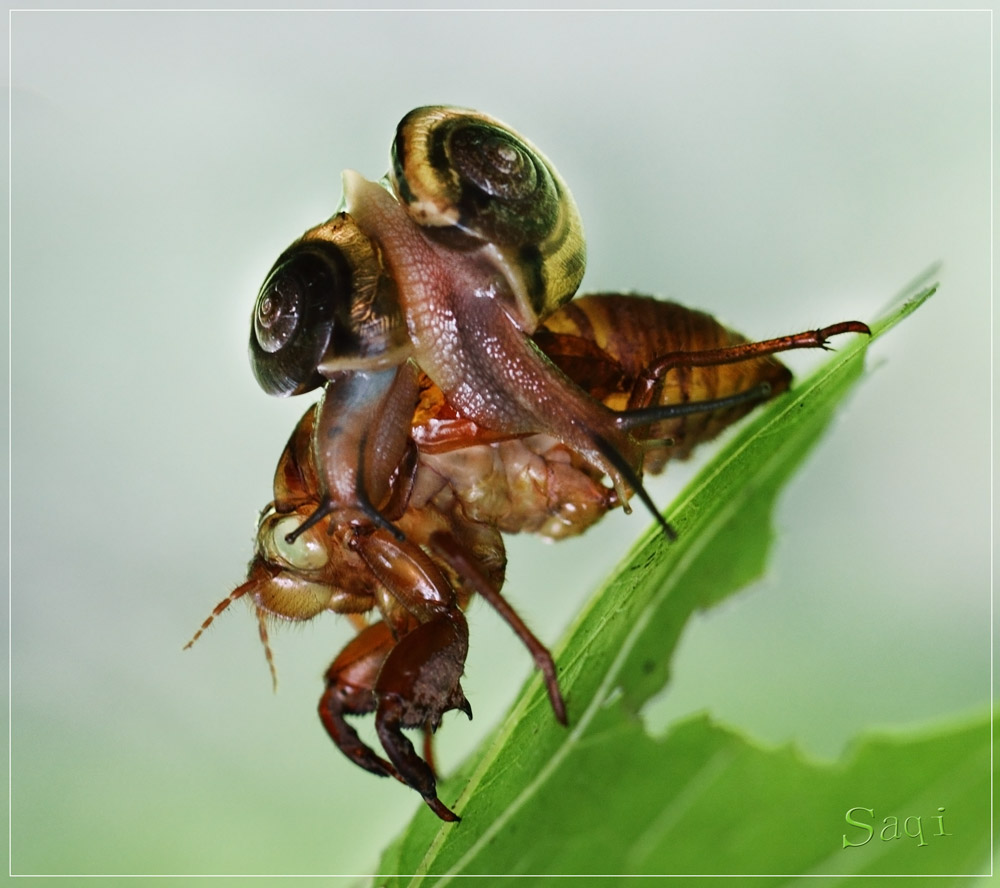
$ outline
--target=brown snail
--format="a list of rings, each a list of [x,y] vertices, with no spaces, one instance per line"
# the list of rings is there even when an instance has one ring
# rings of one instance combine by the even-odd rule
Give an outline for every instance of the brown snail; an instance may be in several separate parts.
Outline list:
[[[393,149],[392,180],[396,198],[351,170],[344,174],[346,208],[360,228],[377,245],[397,288],[416,363],[439,387],[455,408],[484,428],[508,435],[543,433],[556,437],[611,480],[625,508],[632,491],[639,496],[667,534],[673,534],[642,486],[639,474],[643,449],[628,430],[641,418],[622,419],[590,396],[558,370],[529,339],[540,319],[570,299],[582,276],[585,260],[582,230],[571,195],[549,163],[509,127],[476,112],[438,106],[413,110],[399,125]],[[506,240],[498,244],[488,239],[496,232]]]
[[[250,354],[253,371],[263,390],[276,395],[302,394],[324,384],[313,443],[322,495],[309,520],[288,534],[288,544],[326,515],[335,512],[343,525],[365,517],[395,533],[378,508],[388,494],[389,479],[403,459],[407,446],[407,431],[417,393],[415,369],[405,361],[410,348],[394,282],[386,272],[373,245],[346,213],[341,213],[310,230],[283,252],[267,277],[256,299],[251,323]]]
[[[315,389],[339,369],[382,369],[400,364],[410,348],[394,282],[386,272],[371,242],[346,213],[339,213],[326,222],[311,229],[284,251],[269,273],[256,299],[252,315],[249,350],[252,368],[260,386],[269,394],[282,396],[300,394]]]

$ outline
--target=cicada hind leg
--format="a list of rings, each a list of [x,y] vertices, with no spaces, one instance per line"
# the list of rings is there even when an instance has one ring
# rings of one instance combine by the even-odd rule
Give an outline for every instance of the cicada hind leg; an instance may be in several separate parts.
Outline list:
[[[828,342],[833,336],[849,333],[871,335],[870,328],[861,321],[846,321],[818,329],[755,342],[745,342],[725,347],[697,350],[680,350],[660,355],[651,361],[635,382],[629,400],[628,411],[647,407],[656,401],[656,391],[670,371],[702,367],[718,367],[745,362],[779,353],[797,349],[814,348],[829,350]],[[775,392],[790,382],[790,372],[773,371],[773,378],[766,380]],[[771,367],[782,367],[774,362]]]
[[[771,355],[801,348],[828,348],[827,342],[832,336],[848,333],[870,334],[869,328],[861,322],[849,321],[814,330],[757,342],[743,342],[734,334],[735,343],[715,347],[674,350],[655,356],[635,378],[628,393],[627,404],[619,419],[622,426],[631,429],[646,447],[645,471],[656,474],[670,458],[685,459],[697,444],[709,440],[751,410],[754,404],[787,390],[793,374]]]
[[[459,573],[467,584],[495,609],[500,616],[511,628],[528,650],[542,675],[553,711],[558,721],[565,726],[568,722],[566,707],[559,685],[555,663],[548,649],[531,631],[514,609],[501,594],[499,589],[485,574],[470,551],[450,532],[437,531],[430,536],[429,544],[433,551],[449,564],[451,568]]]

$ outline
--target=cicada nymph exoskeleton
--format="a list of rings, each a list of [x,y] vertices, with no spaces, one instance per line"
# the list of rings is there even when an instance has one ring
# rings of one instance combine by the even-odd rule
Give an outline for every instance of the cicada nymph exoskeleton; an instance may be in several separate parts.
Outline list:
[[[486,598],[522,639],[542,673],[557,719],[566,722],[566,710],[550,654],[501,595],[506,561],[501,533],[536,532],[555,539],[578,533],[637,494],[670,536],[673,532],[642,487],[642,472],[655,473],[790,384],[790,373],[770,355],[787,349],[823,347],[831,335],[868,330],[857,321],[751,344],[704,313],[635,295],[604,294],[574,299],[586,263],[582,225],[569,191],[551,164],[521,136],[485,114],[431,106],[407,114],[396,131],[388,188],[345,172],[345,211],[307,232],[281,255],[261,288],[252,316],[250,350],[254,372],[264,391],[282,396],[324,389],[294,430],[275,473],[273,500],[262,514],[247,581],[218,605],[189,644],[234,600],[246,597],[255,609],[269,664],[268,619],[309,620],[326,611],[351,615],[360,631],[331,664],[318,711],[335,745],[360,766],[414,787],[441,819],[458,819],[437,797],[434,771],[401,731],[405,728],[436,730],[445,711],[471,709],[460,684],[470,637],[463,610],[474,593]],[[373,713],[385,759],[360,740],[345,716]]]

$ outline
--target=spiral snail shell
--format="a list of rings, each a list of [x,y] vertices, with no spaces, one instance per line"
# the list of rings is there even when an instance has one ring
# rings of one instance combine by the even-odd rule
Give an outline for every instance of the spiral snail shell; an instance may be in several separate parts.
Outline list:
[[[521,326],[531,330],[539,318],[549,314],[572,297],[582,281],[586,258],[582,221],[569,190],[549,161],[532,144],[506,125],[480,112],[447,106],[427,106],[410,111],[399,123],[392,148],[390,178],[398,198],[414,220],[437,238],[448,242],[468,238],[475,244],[490,243],[506,256],[506,265],[520,276],[523,295]]]
[[[310,230],[283,252],[269,273],[257,297],[253,311],[249,348],[252,368],[260,386],[271,395],[298,395],[322,385],[331,372],[341,368],[379,368],[398,363],[406,349],[406,333],[393,280],[385,273],[369,239],[362,234],[348,214],[342,212],[325,223]]]

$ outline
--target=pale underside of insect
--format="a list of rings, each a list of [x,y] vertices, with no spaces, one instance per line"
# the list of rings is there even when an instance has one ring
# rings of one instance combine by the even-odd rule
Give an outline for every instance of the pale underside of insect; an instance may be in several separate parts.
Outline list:
[[[445,711],[472,712],[460,684],[470,637],[463,611],[473,593],[485,597],[518,634],[541,670],[558,720],[568,718],[551,656],[501,595],[506,561],[501,533],[535,532],[554,538],[577,534],[637,493],[668,535],[674,534],[642,487],[641,474],[660,472],[669,459],[685,457],[760,401],[787,388],[791,374],[769,355],[793,348],[824,347],[829,336],[868,329],[855,321],[751,344],[706,314],[636,295],[602,294],[573,300],[585,266],[582,227],[566,186],[541,154],[510,129],[476,112],[436,107],[416,110],[401,121],[392,153],[391,192],[352,173],[345,174],[346,211],[305,233],[279,259],[257,297],[251,339],[252,362],[260,385],[273,394],[298,394],[323,385],[323,396],[300,420],[277,466],[272,502],[262,514],[247,581],[216,607],[190,644],[231,601],[246,596],[254,606],[270,664],[267,619],[309,620],[326,611],[352,615],[360,631],[328,668],[319,716],[334,742],[352,761],[376,774],[395,777],[416,790],[442,820],[458,819],[437,797],[435,772],[402,732],[403,728],[437,729]],[[372,713],[385,759],[362,741],[344,717]]]

